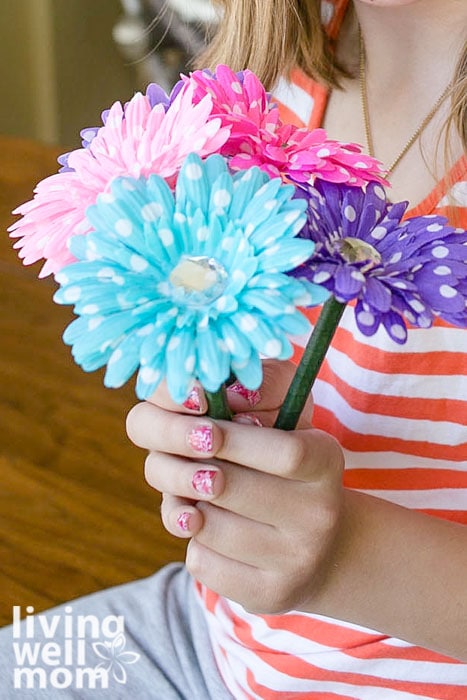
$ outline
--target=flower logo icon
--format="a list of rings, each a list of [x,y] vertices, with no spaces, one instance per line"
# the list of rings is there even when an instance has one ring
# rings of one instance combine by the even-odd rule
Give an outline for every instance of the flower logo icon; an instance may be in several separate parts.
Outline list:
[[[103,660],[96,665],[95,670],[101,669],[114,678],[114,680],[121,684],[125,684],[127,680],[127,673],[124,665],[136,663],[141,656],[135,652],[125,651],[126,641],[124,633],[120,632],[111,641],[99,642],[94,642],[92,645],[94,652]]]

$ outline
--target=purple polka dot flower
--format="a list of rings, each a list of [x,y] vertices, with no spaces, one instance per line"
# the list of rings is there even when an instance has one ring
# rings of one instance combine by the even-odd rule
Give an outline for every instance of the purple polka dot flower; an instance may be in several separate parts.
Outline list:
[[[331,294],[322,309],[277,420],[276,427],[284,429],[294,428],[348,302],[354,302],[356,323],[362,335],[372,336],[382,327],[396,343],[404,344],[408,336],[407,325],[427,329],[438,316],[450,324],[462,327],[467,327],[467,232],[448,225],[444,217],[433,215],[403,219],[408,202],[388,203],[384,189],[377,183],[368,183],[364,189],[317,180],[315,185],[300,193],[308,202],[308,220],[300,235],[314,242],[316,247],[310,259],[289,274],[324,286]]]
[[[384,189],[376,183],[369,183],[365,189],[338,186],[327,182],[318,182],[309,191],[308,225],[301,234],[315,242],[316,248],[312,258],[292,274],[323,285],[342,305],[355,300],[355,318],[359,329],[365,336],[373,335],[381,325],[395,342],[404,343],[407,338],[407,324],[424,328],[430,327],[437,315],[453,325],[466,326],[467,234],[448,225],[445,218],[436,215],[415,217],[402,220],[407,208],[407,202],[389,204]]]

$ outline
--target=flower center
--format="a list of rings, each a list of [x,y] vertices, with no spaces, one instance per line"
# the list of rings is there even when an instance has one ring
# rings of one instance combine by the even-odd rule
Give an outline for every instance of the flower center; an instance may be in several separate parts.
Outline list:
[[[182,256],[179,262],[168,277],[172,287],[172,293],[177,301],[182,301],[188,305],[196,307],[211,303],[220,297],[226,289],[228,277],[225,267],[214,258],[203,256]]]
[[[336,246],[339,252],[348,263],[368,262],[364,269],[368,270],[380,264],[382,260],[380,253],[370,244],[360,239],[349,237],[338,240]]]

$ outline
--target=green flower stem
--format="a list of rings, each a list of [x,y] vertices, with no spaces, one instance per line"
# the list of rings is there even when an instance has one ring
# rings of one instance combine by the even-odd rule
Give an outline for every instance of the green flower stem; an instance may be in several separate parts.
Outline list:
[[[232,416],[232,413],[228,405],[225,385],[222,385],[218,391],[212,393],[205,390],[205,394],[208,404],[208,408],[207,415],[215,419],[226,420],[231,420]]]
[[[278,416],[274,427],[283,430],[293,430],[296,426],[309,395],[312,387],[326,354],[345,308],[346,304],[340,303],[332,295],[324,305],[303,354]]]

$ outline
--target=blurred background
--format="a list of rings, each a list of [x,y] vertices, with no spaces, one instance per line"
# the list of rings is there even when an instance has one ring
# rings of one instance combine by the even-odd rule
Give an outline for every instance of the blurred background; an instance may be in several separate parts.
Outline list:
[[[100,112],[117,100],[125,100],[152,80],[170,89],[190,60],[202,47],[207,34],[215,27],[216,17],[210,0],[0,0],[0,93],[2,97],[0,112],[0,134],[22,136],[68,147],[79,146],[79,131],[84,127],[100,124]]]
[[[115,392],[104,388],[101,372],[85,373],[74,363],[69,349],[60,338],[73,316],[71,309],[51,303],[55,286],[52,277],[37,281],[41,263],[21,266],[7,230],[13,221],[12,209],[31,198],[35,183],[58,170],[57,155],[80,146],[79,131],[88,126],[99,125],[101,112],[117,100],[124,102],[153,80],[170,89],[216,23],[209,0],[0,0],[0,487],[0,626],[11,622],[13,605],[32,606],[36,612],[92,591],[148,575],[170,561],[183,559],[186,541],[167,535],[158,516],[159,497],[143,480],[144,453],[130,444],[125,432],[125,416],[136,400],[132,381]]]

